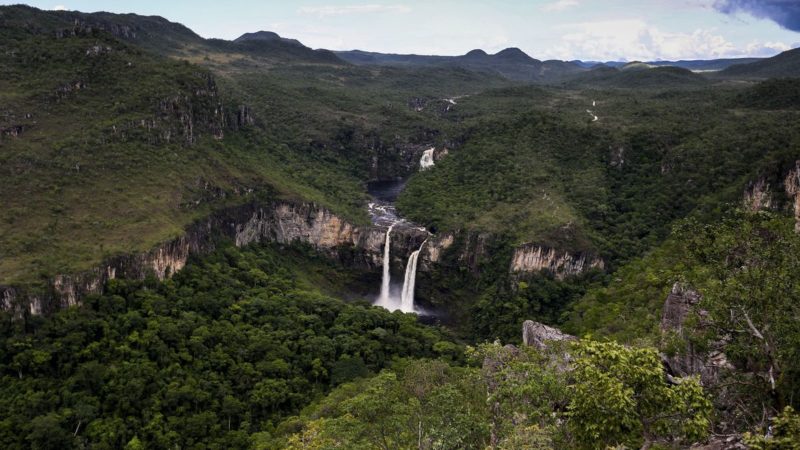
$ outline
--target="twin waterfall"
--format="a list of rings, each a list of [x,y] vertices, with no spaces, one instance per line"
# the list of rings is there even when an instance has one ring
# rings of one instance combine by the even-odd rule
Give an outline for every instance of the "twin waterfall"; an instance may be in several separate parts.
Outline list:
[[[396,180],[392,182],[376,182],[369,191],[374,197],[374,201],[368,205],[373,224],[379,226],[388,226],[386,234],[383,252],[383,273],[380,293],[374,304],[391,311],[400,310],[407,313],[414,312],[421,312],[414,306],[414,294],[418,261],[421,250],[427,242],[427,238],[408,258],[403,285],[398,297],[396,290],[393,296],[390,271],[391,261],[390,254],[392,233],[395,226],[409,226],[409,223],[398,216],[394,207],[393,202],[406,183],[402,180]],[[431,147],[423,151],[419,164],[420,170],[426,170],[432,168],[435,163],[434,157],[435,147]]]
[[[417,312],[414,305],[414,294],[417,266],[418,259],[420,252],[427,241],[424,241],[422,245],[410,255],[406,266],[405,277],[400,298],[391,295],[390,253],[390,239],[394,224],[387,229],[383,258],[383,275],[380,296],[375,304],[391,311],[398,310],[408,313],[413,312]]]

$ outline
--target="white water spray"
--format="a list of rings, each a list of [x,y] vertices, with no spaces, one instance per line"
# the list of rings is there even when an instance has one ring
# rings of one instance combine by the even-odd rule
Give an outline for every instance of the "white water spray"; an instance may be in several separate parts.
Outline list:
[[[380,295],[378,299],[377,305],[389,309],[391,305],[390,292],[390,238],[394,223],[388,227],[385,240],[383,259],[383,275]]]
[[[433,166],[434,166],[434,153],[435,149],[433,146],[432,148],[425,150],[420,160],[420,170],[425,170]]]
[[[407,265],[401,299],[400,309],[404,312],[414,312],[414,292],[418,258],[421,251],[427,240],[422,243],[419,249],[413,252],[410,256]]]

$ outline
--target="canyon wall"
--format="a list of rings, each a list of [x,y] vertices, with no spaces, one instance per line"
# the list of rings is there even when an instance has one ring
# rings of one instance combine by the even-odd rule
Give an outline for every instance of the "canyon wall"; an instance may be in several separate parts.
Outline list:
[[[384,229],[371,226],[355,226],[324,208],[310,203],[273,202],[266,204],[249,204],[222,210],[190,226],[183,235],[138,255],[123,255],[111,258],[91,270],[82,273],[58,275],[49,280],[44,288],[28,288],[16,286],[0,286],[0,308],[14,311],[18,314],[47,314],[59,309],[75,305],[88,295],[101,293],[107,281],[115,278],[142,279],[150,275],[160,280],[167,278],[184,267],[191,255],[203,254],[214,250],[220,239],[232,240],[239,247],[258,242],[272,242],[289,245],[295,243],[309,244],[320,252],[349,266],[372,270],[380,267],[385,233]],[[398,229],[393,235],[391,252],[398,256],[397,264],[405,264],[405,258],[427,238],[427,233],[417,228],[408,227]]]
[[[796,160],[788,166],[776,167],[772,173],[760,177],[746,186],[743,196],[743,205],[746,210],[753,212],[761,210],[775,210],[788,211],[795,219],[795,230],[800,234],[800,160]]]
[[[800,233],[800,160],[796,161],[794,166],[788,173],[784,181],[784,188],[786,193],[790,200],[790,209],[793,211],[795,219],[795,231]]]
[[[552,273],[557,279],[563,279],[569,276],[580,274],[591,269],[603,270],[605,266],[604,261],[591,255],[583,253],[571,253],[533,244],[526,244],[514,250],[510,269],[513,274],[531,273],[546,270]]]

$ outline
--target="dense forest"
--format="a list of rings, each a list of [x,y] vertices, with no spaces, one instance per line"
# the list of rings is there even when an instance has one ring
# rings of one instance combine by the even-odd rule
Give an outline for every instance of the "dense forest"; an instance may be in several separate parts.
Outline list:
[[[0,5],[0,364],[0,447],[11,449],[411,449],[800,448],[800,106],[797,50],[708,73],[641,63],[589,67],[566,61],[538,61],[516,49],[451,57],[328,52],[270,33],[253,33],[236,40],[204,39],[182,25],[158,17],[34,9]],[[393,311],[375,305],[380,295],[396,292],[411,308]],[[380,198],[375,184],[394,188],[392,198]]]

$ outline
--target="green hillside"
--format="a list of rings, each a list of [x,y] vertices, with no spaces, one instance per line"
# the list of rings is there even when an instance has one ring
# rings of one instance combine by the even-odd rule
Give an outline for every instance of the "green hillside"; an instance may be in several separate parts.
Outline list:
[[[269,31],[246,32],[237,40],[204,39],[185,26],[157,16],[48,10],[0,5],[0,445],[4,449],[450,449],[739,448],[797,448],[800,399],[800,87],[794,71],[797,49],[711,75],[641,63],[585,70],[575,62],[537,61],[514,47],[491,56],[477,49],[459,57],[320,51]],[[177,272],[125,271],[137,256],[187,233],[201,242]],[[368,227],[374,181],[395,183],[399,196],[380,205],[395,227]],[[68,298],[56,288],[56,281],[101,273],[93,287]],[[287,219],[274,202],[315,203],[334,215],[304,207]],[[260,233],[279,237],[244,246],[240,238]],[[387,297],[406,312],[388,310],[369,303]],[[696,68],[713,62],[682,61]]]
[[[3,131],[1,159],[4,182],[0,190],[5,202],[0,223],[2,258],[0,265],[0,284],[36,282],[60,273],[72,273],[93,267],[105,257],[144,251],[181,233],[188,224],[224,206],[266,197],[312,200],[358,223],[365,222],[363,183],[371,177],[367,139],[385,139],[387,146],[429,136],[428,115],[415,114],[405,105],[411,95],[440,97],[505,82],[488,76],[445,68],[428,74],[392,69],[377,71],[356,69],[331,58],[309,59],[307,49],[282,43],[279,50],[259,42],[237,44],[201,40],[186,28],[157,18],[123,15],[46,12],[24,7],[1,7],[0,97],[4,106],[0,127]],[[190,46],[202,46],[204,54],[179,50]],[[222,70],[218,58],[227,59]]]

